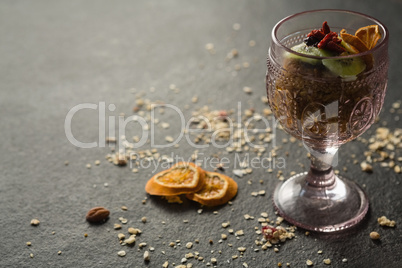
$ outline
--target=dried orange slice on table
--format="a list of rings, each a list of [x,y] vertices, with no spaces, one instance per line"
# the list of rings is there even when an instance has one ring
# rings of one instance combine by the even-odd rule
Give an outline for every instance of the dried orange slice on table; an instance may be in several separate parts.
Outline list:
[[[147,183],[145,188],[146,192],[152,195],[169,196],[173,196],[183,194],[191,193],[199,191],[204,185],[204,178],[205,172],[198,166],[193,163],[181,162],[172,166],[170,169],[162,171],[153,176]]]
[[[205,183],[202,189],[197,192],[188,194],[187,193],[186,197],[199,203],[208,206],[215,206],[224,204],[231,200],[237,193],[238,187],[237,183],[231,178],[225,175],[219,173],[213,172],[205,172]]]

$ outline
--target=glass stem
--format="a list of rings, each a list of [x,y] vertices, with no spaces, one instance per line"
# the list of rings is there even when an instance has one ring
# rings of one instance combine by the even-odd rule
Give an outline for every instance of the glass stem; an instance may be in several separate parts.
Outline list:
[[[332,162],[337,151],[337,149],[333,150],[326,150],[325,152],[321,152],[316,150],[310,150],[311,156],[311,162],[310,169],[306,177],[306,180],[309,186],[316,187],[330,187],[334,185],[335,181],[335,175],[332,166]]]

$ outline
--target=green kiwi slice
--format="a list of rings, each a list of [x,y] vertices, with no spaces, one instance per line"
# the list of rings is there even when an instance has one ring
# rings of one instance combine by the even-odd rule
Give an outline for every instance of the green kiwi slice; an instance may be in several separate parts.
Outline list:
[[[332,57],[335,55],[329,51],[323,49],[319,49],[313,46],[308,46],[304,43],[302,43],[292,47],[291,50],[292,50],[299,53],[308,55],[312,56],[325,57]],[[304,62],[311,64],[320,64],[322,60],[310,58],[288,53],[287,57],[298,59]]]
[[[349,79],[353,79],[359,74],[365,70],[366,66],[365,62],[364,61],[361,57],[352,57],[354,58],[340,59],[324,59],[322,60],[322,64],[333,73],[342,78]]]

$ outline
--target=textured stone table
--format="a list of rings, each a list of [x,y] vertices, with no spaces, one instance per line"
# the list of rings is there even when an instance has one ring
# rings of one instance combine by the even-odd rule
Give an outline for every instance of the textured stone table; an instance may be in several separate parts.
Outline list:
[[[295,238],[278,245],[279,253],[270,248],[265,251],[254,243],[262,237],[254,232],[261,227],[257,220],[266,211],[271,219],[276,220],[271,200],[280,167],[272,166],[273,172],[268,174],[267,168],[254,168],[252,173],[239,178],[231,172],[240,165],[234,154],[212,146],[198,149],[199,160],[216,155],[231,160],[224,173],[235,178],[239,186],[238,194],[231,204],[215,208],[202,208],[196,203],[184,200],[183,204],[170,203],[160,198],[147,196],[144,190],[145,182],[162,167],[152,165],[148,168],[118,167],[104,159],[112,150],[104,141],[110,129],[115,129],[116,136],[125,135],[132,142],[131,136],[141,136],[142,124],[128,123],[124,134],[118,132],[119,115],[131,116],[141,100],[169,104],[164,114],[156,113],[159,123],[154,130],[155,144],[168,144],[164,136],[179,137],[183,123],[174,107],[184,114],[186,124],[192,113],[207,104],[213,110],[244,111],[251,108],[261,114],[266,105],[261,100],[265,93],[266,54],[270,40],[270,31],[277,21],[290,14],[308,9],[329,8],[351,9],[372,15],[387,25],[391,33],[389,86],[383,111],[378,122],[362,137],[369,140],[377,127],[385,125],[392,131],[401,126],[401,110],[391,106],[401,102],[400,88],[402,27],[399,21],[402,2],[398,0],[376,1],[272,1],[18,1],[0,2],[0,132],[2,138],[0,160],[0,267],[161,267],[167,260],[170,267],[178,266],[188,252],[197,252],[204,260],[189,258],[185,264],[193,263],[193,267],[205,267],[216,257],[216,267],[270,267],[288,263],[293,267],[305,267],[307,259],[313,260],[315,267],[326,267],[322,260],[330,258],[332,267],[401,267],[402,175],[377,163],[373,164],[374,171],[370,174],[361,171],[359,165],[354,164],[351,155],[360,163],[368,146],[361,141],[353,141],[340,149],[338,169],[364,187],[370,199],[370,211],[365,220],[356,228],[345,233],[324,235],[297,229]],[[281,170],[286,178],[292,171],[301,172],[308,163],[304,148],[295,143],[281,141],[290,137],[278,129],[277,138],[278,156],[284,159],[287,168]],[[189,160],[196,149],[183,137],[178,148],[157,148],[157,154]],[[85,220],[86,211],[95,206],[103,206],[112,211],[108,221],[100,225],[90,225]],[[71,134],[76,140],[88,144],[96,141],[95,148],[78,148],[67,139],[65,125],[69,112],[74,108],[82,107],[71,119]],[[121,246],[116,234],[126,233],[129,226],[143,230],[133,247]],[[383,215],[398,222],[396,228],[385,228],[378,225],[377,218]],[[376,230],[382,237],[377,244],[369,238],[369,232]],[[227,61],[231,49],[236,49],[239,56]],[[150,251],[150,262],[143,262],[144,251]],[[230,227],[233,231],[243,230],[244,236],[229,234]],[[209,43],[214,44],[214,54],[204,47]],[[30,221],[35,218],[40,220],[39,226],[31,226]],[[146,103],[136,114],[147,114]],[[126,250],[126,257],[116,255],[119,250]],[[123,226],[121,230],[113,230],[116,222]],[[249,95],[242,90],[249,86],[253,91]],[[219,241],[222,233],[228,234],[227,240]],[[146,143],[140,150],[151,149],[151,144]],[[252,196],[253,192],[264,191],[265,195]],[[120,216],[129,220],[125,225],[120,222]],[[246,252],[239,254],[238,247],[246,247]],[[244,214],[252,215],[255,219],[245,220]],[[225,229],[220,224],[230,221],[230,226]],[[190,250],[185,246],[188,242],[194,243]],[[394,155],[402,157],[400,148]],[[148,244],[140,249],[141,242]],[[243,159],[247,153],[238,154]]]

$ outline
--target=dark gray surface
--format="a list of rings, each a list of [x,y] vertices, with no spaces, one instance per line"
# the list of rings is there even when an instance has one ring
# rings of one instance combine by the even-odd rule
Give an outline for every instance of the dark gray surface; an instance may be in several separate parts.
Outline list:
[[[305,236],[303,229],[296,232],[297,238],[281,245],[278,254],[272,250],[253,252],[254,240],[261,238],[253,232],[260,213],[266,211],[274,219],[270,195],[277,182],[276,171],[270,175],[263,169],[255,169],[252,174],[237,179],[239,192],[233,204],[197,213],[199,206],[187,201],[180,205],[149,197],[145,206],[140,202],[147,196],[144,190],[145,183],[152,174],[152,169],[141,169],[139,173],[132,173],[129,167],[116,167],[104,160],[109,148],[78,149],[67,140],[64,130],[65,116],[77,104],[103,102],[116,105],[116,112],[107,112],[107,116],[131,115],[137,93],[144,92],[144,97],[153,101],[162,100],[188,112],[207,104],[214,109],[236,109],[239,100],[244,108],[252,107],[259,111],[266,107],[259,98],[265,94],[264,78],[266,53],[270,39],[270,31],[278,20],[290,14],[308,9],[327,8],[351,9],[372,15],[387,25],[391,33],[389,87],[380,123],[363,136],[367,137],[385,121],[392,130],[402,125],[389,111],[393,102],[400,100],[401,46],[402,27],[399,21],[402,1],[244,1],[8,1],[0,2],[0,132],[2,138],[0,160],[0,267],[159,267],[167,260],[178,265],[186,253],[198,251],[205,261],[188,260],[196,267],[204,267],[214,256],[218,261],[217,267],[241,267],[244,262],[250,267],[277,267],[278,262],[291,263],[291,267],[305,267],[307,258],[313,260],[316,267],[324,267],[323,258],[331,258],[333,267],[401,267],[402,211],[401,176],[375,163],[373,174],[362,173],[358,165],[353,165],[349,155],[355,154],[361,162],[366,145],[355,140],[340,149],[340,165],[348,168],[346,175],[365,187],[370,199],[370,212],[365,221],[356,229],[346,234]],[[97,111],[86,110],[73,118],[73,132],[77,139],[88,142],[98,139]],[[113,225],[121,215],[129,220],[121,232],[128,226],[139,227],[143,232],[134,248],[120,247]],[[291,170],[302,171],[298,163],[307,164],[304,149],[294,144],[284,144],[278,154],[285,157],[287,168],[284,173],[287,177]],[[105,206],[111,210],[110,218],[104,225],[94,226],[85,222],[85,214],[92,206]],[[161,144],[165,135],[179,135],[179,126],[175,113],[165,113],[160,119],[172,125],[156,134]],[[161,154],[173,154],[187,159],[195,150],[184,140],[178,149],[159,149]],[[220,233],[228,233],[220,224],[228,220],[234,230],[244,229],[245,235],[237,239],[232,235],[220,245]],[[397,228],[381,228],[375,220],[383,214],[397,221]],[[142,256],[145,249],[138,250],[139,241],[155,248],[149,263],[144,263]],[[209,148],[199,151],[207,156],[217,153],[233,158],[222,149]],[[239,50],[239,58],[227,63],[224,58],[233,47]],[[232,75],[234,64],[249,61],[250,67]],[[367,234],[376,229],[382,236],[380,243],[373,243]],[[243,257],[233,260],[239,246],[248,247]],[[207,43],[215,44],[216,54],[211,56],[204,48]],[[266,196],[252,197],[251,192],[264,189]],[[248,96],[241,90],[245,86],[250,86],[254,93]],[[29,226],[33,217],[42,221],[38,227]],[[181,90],[178,95],[168,88],[173,83]],[[181,246],[170,248],[169,242],[181,240]],[[134,136],[138,129],[132,126],[126,136]],[[123,259],[116,254],[122,248],[128,253]],[[189,251],[185,243],[199,239]],[[251,221],[243,220],[246,213],[257,217]],[[232,29],[234,22],[241,25],[239,32]],[[256,47],[248,47],[249,40],[256,40]],[[191,97],[199,96],[198,103],[192,104]],[[233,163],[226,173],[232,177]],[[102,160],[100,166],[93,165],[96,159]],[[129,211],[121,211],[121,205],[127,206]],[[147,223],[140,222],[143,216],[147,216]],[[87,163],[93,164],[91,170],[85,167]],[[150,92],[149,87],[156,87],[156,92]],[[33,242],[31,247],[26,246],[27,241]]]

